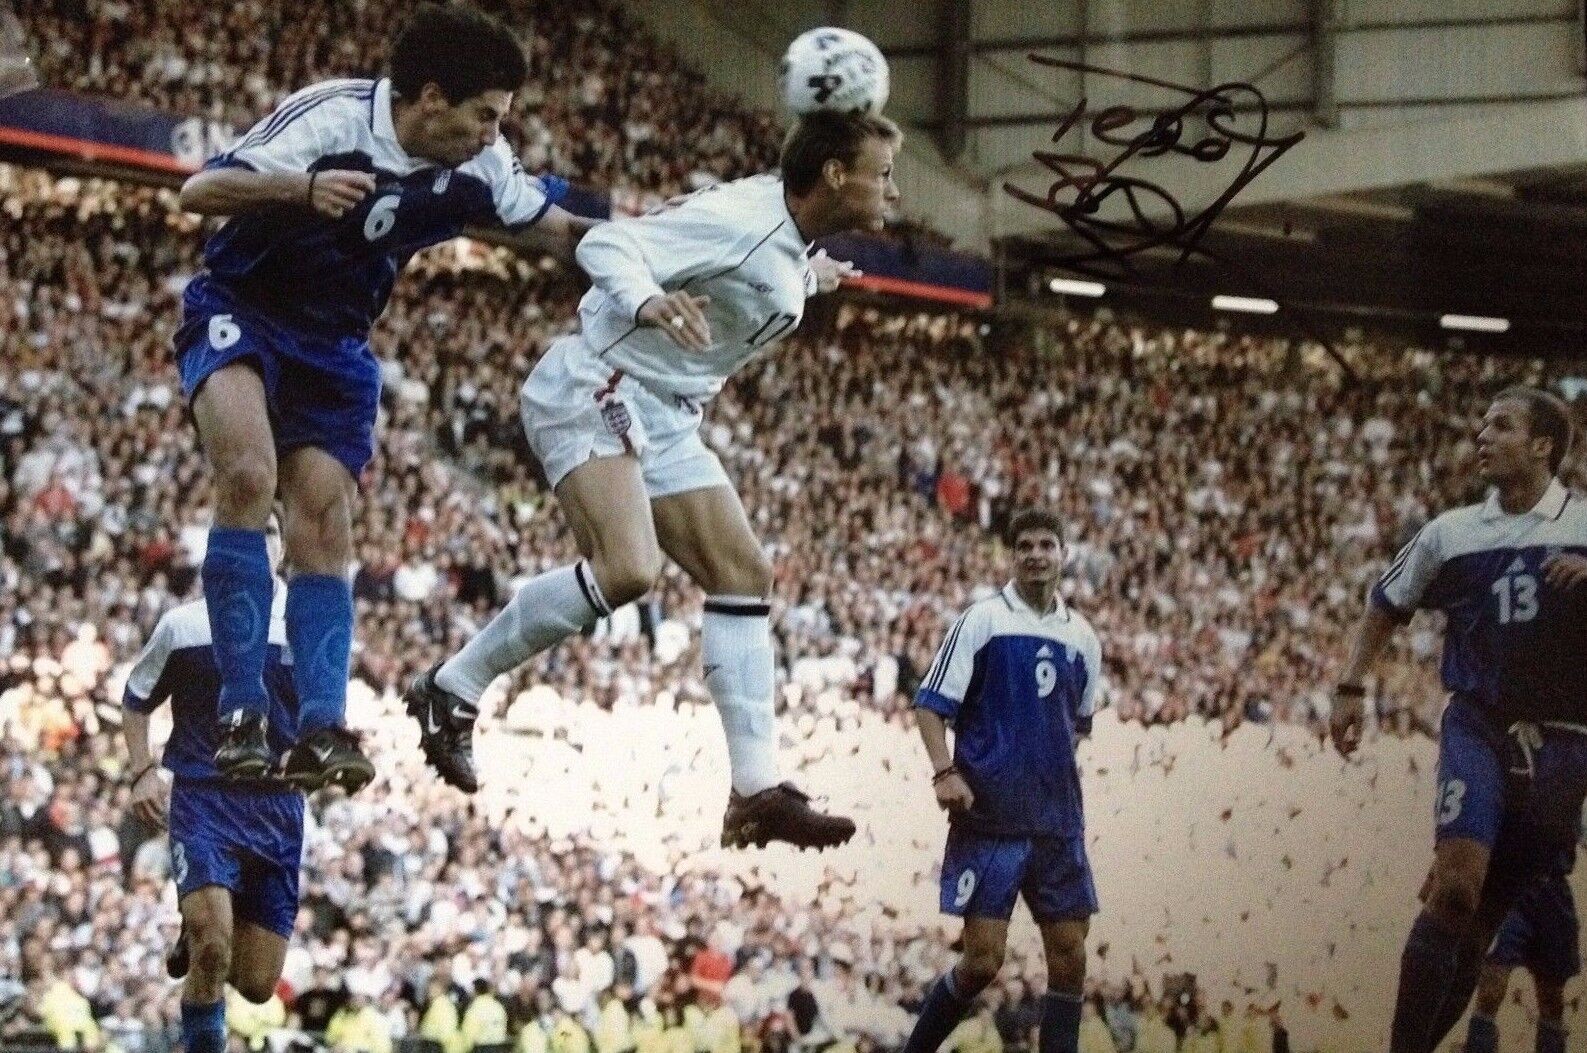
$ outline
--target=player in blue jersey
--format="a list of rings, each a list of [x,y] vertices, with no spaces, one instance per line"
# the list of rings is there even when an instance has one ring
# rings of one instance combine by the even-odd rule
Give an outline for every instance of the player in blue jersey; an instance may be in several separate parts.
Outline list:
[[[1573,844],[1587,784],[1587,501],[1569,492],[1556,478],[1571,442],[1569,410],[1558,398],[1533,388],[1512,388],[1500,393],[1487,410],[1477,440],[1480,473],[1491,489],[1485,502],[1445,512],[1424,526],[1377,581],[1335,694],[1331,729],[1336,746],[1347,756],[1358,746],[1362,731],[1366,676],[1398,626],[1419,609],[1439,610],[1447,617],[1441,677],[1451,696],[1442,718],[1436,799],[1434,864],[1423,894],[1423,906],[1404,947],[1393,1027],[1393,1053],[1431,1053],[1466,1010],[1490,939],[1517,896],[1544,874],[1561,851]]]
[[[133,811],[157,829],[168,825],[172,866],[182,918],[182,933],[167,963],[173,978],[185,975],[181,1017],[186,1053],[221,1053],[225,1046],[224,988],[228,982],[250,1002],[268,1002],[280,976],[298,907],[298,886],[304,827],[304,799],[289,782],[265,778],[249,782],[221,779],[213,759],[222,731],[216,706],[222,683],[204,599],[177,606],[161,618],[128,677],[124,695],[124,734],[129,752]],[[272,747],[285,750],[294,742],[299,704],[286,654],[285,589],[272,598],[264,672]],[[174,778],[168,794],[150,747],[150,713],[169,700],[173,726],[161,760]],[[266,537],[272,568],[280,558],[280,534],[272,528]]]
[[[355,482],[371,457],[381,375],[367,339],[402,265],[418,250],[456,236],[468,223],[535,229],[535,238],[567,252],[588,224],[555,207],[566,184],[527,176],[499,131],[515,91],[528,75],[524,55],[510,30],[470,7],[423,5],[394,44],[389,79],[328,81],[298,92],[182,186],[181,203],[189,211],[228,219],[205,246],[203,271],[188,284],[176,344],[183,387],[214,476],[217,511],[202,572],[222,681],[219,703],[225,729],[214,761],[224,777],[256,777],[274,766],[266,720],[268,697],[263,677],[271,583],[262,530],[279,490],[289,564],[285,619],[302,709],[299,743],[282,764],[285,776],[307,789],[330,783],[355,791],[374,771],[343,723],[354,612],[348,578]]]
[[[1085,941],[1097,898],[1085,848],[1083,804],[1075,748],[1090,729],[1102,675],[1099,640],[1087,620],[1057,594],[1063,555],[1060,522],[1046,511],[1026,510],[1014,515],[1009,531],[1014,560],[1014,579],[993,596],[971,605],[953,624],[915,698],[918,726],[933,768],[936,800],[949,814],[950,828],[942,867],[940,900],[942,912],[964,918],[962,958],[929,990],[905,1053],[934,1053],[1001,968],[1015,899],[1023,897],[1040,930],[1049,977],[1040,1026],[1040,1053],[1076,1053],[1086,964]],[[950,723],[956,732],[951,755],[945,737]]]
[[[1567,876],[1574,867],[1575,848],[1573,844],[1547,879],[1527,890],[1505,918],[1484,963],[1478,982],[1475,1008],[1469,1024],[1464,1053],[1497,1053],[1498,1035],[1495,1018],[1505,996],[1511,972],[1517,966],[1525,967],[1533,977],[1538,1013],[1535,1049],[1541,1053],[1565,1048],[1563,986],[1580,972],[1579,921]]]

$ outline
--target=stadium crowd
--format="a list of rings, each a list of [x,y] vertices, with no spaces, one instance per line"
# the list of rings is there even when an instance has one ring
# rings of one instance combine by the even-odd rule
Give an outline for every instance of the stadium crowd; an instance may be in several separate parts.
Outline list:
[[[520,30],[531,73],[503,129],[530,171],[551,171],[580,183],[606,189],[638,211],[647,200],[765,169],[775,160],[781,130],[772,114],[749,109],[711,90],[704,79],[611,0],[558,6],[503,0],[483,5]],[[290,88],[334,77],[375,75],[384,65],[390,27],[399,24],[410,6],[397,0],[308,0],[287,6],[255,0],[219,5],[191,0],[17,0],[17,13],[37,46],[40,76],[50,86],[150,105],[182,116],[199,117],[241,131],[273,109]]]
[[[805,768],[836,764],[856,727],[885,728],[909,764],[907,702],[951,613],[1000,577],[997,530],[1015,503],[1051,503],[1072,526],[1070,587],[1102,632],[1115,716],[1136,726],[1209,721],[1226,739],[1241,723],[1321,726],[1328,680],[1371,575],[1430,510],[1470,496],[1471,412],[1505,382],[1558,380],[1544,365],[1364,344],[1342,348],[1359,377],[1350,387],[1320,350],[1276,340],[1077,317],[1047,336],[1052,351],[987,346],[977,318],[850,304],[733,382],[711,411],[707,428],[778,562],[779,647],[791,748]],[[156,958],[173,934],[162,844],[126,822],[114,732],[120,676],[159,613],[193,594],[207,525],[205,486],[169,360],[168,332],[200,239],[166,193],[2,168],[0,181],[0,524],[0,725],[6,787],[0,817],[0,912],[22,921],[0,945],[0,970],[27,1000],[12,1025],[75,1026],[130,1053],[157,1053],[171,1042]],[[384,1053],[379,1036],[422,1035],[435,977],[471,999],[478,983],[559,1053],[669,1041],[667,1022],[688,1015],[695,1049],[728,1050],[722,1002],[754,1045],[895,1042],[912,1000],[944,961],[915,920],[877,928],[858,906],[828,913],[774,900],[729,865],[664,878],[690,850],[675,828],[629,857],[611,845],[632,811],[503,829],[419,778],[411,755],[369,797],[324,807],[311,849],[303,948],[288,975],[296,1025],[328,1029],[343,995],[342,1047]],[[515,389],[535,357],[570,322],[578,286],[562,269],[466,242],[430,253],[405,281],[375,339],[388,364],[382,438],[359,511],[357,724],[400,753],[394,692],[408,677],[454,647],[528,574],[568,558],[570,543],[522,447]],[[693,648],[700,601],[670,574],[651,601],[543,658],[495,698],[499,738],[534,729],[565,741],[585,714],[686,713],[705,700]],[[1385,729],[1425,731],[1438,704],[1428,673],[1437,627],[1419,623],[1379,692]],[[1027,1042],[1039,974],[1032,955],[993,994],[962,1049]],[[1268,1035],[1265,1003],[1214,1011],[1205,993],[1163,1004],[1193,1050],[1201,1033]],[[1102,1012],[1120,1039],[1162,999],[1136,971],[1099,983]],[[622,807],[662,809],[670,767]],[[594,796],[621,761],[584,771],[583,793]],[[725,962],[744,981],[718,997]],[[921,873],[902,896],[931,901]]]

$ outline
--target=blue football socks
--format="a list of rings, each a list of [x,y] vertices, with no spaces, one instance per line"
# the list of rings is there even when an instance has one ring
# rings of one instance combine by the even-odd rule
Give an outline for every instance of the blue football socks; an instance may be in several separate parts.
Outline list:
[[[191,1003],[184,1000],[181,1004],[181,1030],[183,1043],[186,1053],[225,1053],[226,1045],[225,1001],[206,1004]]]
[[[1468,1036],[1464,1047],[1465,1053],[1497,1053],[1498,1033],[1495,1019],[1475,1013],[1470,1019],[1468,1026]]]
[[[1459,934],[1450,930],[1424,912],[1417,917],[1404,947],[1391,1038],[1391,1053],[1432,1053],[1434,1046],[1433,1032],[1448,998],[1452,997],[1451,987],[1455,977],[1462,940]]]
[[[274,585],[264,531],[215,527],[210,532],[201,574],[203,594],[206,600],[215,657],[221,678],[218,712],[223,716],[242,708],[266,717],[269,709],[263,674],[267,653],[269,625]]]
[[[1538,1023],[1535,1049],[1536,1053],[1565,1053],[1566,1047],[1567,1030],[1562,1022],[1543,1020]]]
[[[1055,991],[1047,991],[1042,1000],[1042,1010],[1038,1041],[1040,1053],[1078,1053],[1079,1043],[1079,1029],[1083,999],[1080,994]]]
[[[293,658],[293,679],[299,695],[299,736],[324,728],[344,726],[354,612],[351,589],[346,577],[317,574],[297,574],[289,582],[285,611],[286,631]]]
[[[923,1004],[916,1024],[903,1048],[903,1053],[935,1053],[968,1011],[974,999],[962,997],[956,990],[953,970],[949,969],[930,989]]]

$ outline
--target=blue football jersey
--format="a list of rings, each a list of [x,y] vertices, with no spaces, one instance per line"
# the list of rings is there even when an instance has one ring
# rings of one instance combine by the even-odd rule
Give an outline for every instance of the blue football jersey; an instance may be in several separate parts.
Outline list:
[[[1101,682],[1100,641],[1087,619],[1057,598],[1054,610],[1044,614],[1031,610],[1010,583],[995,595],[971,605],[952,626],[916,696],[915,705],[941,715],[955,730],[954,761],[976,797],[971,811],[953,820],[981,833],[1003,837],[1076,836],[1084,831],[1084,818],[1080,780],[1074,754],[1079,737],[1089,732]]]
[[[409,156],[399,144],[393,123],[390,80],[343,79],[324,82],[296,92],[206,168],[238,167],[274,174],[350,169],[373,174],[377,188],[335,221],[313,211],[306,203],[252,211],[231,217],[207,243],[204,254],[205,272],[194,279],[191,298],[211,311],[217,302],[261,312],[286,328],[319,337],[364,336],[385,307],[400,267],[417,251],[456,236],[466,224],[520,226],[535,223],[568,188],[562,180],[530,177],[503,138],[456,169]]]
[[[218,707],[221,678],[214,656],[206,602],[201,599],[178,606],[162,616],[129,675],[123,694],[123,707],[148,714],[169,699],[172,707],[172,732],[163,752],[163,765],[180,779],[218,779],[213,760],[220,738]],[[269,744],[278,757],[296,741],[299,701],[292,679],[284,625],[285,585],[276,582],[267,647],[265,681],[270,700],[268,719]]]
[[[1555,479],[1535,507],[1516,516],[1502,511],[1495,494],[1484,503],[1447,511],[1429,522],[1398,555],[1371,590],[1371,602],[1402,621],[1419,608],[1442,611],[1447,617],[1441,673],[1445,688],[1474,702],[1499,723],[1529,720],[1587,723],[1587,589],[1561,590],[1549,585],[1541,569],[1548,556],[1560,552],[1587,555],[1587,504]]]

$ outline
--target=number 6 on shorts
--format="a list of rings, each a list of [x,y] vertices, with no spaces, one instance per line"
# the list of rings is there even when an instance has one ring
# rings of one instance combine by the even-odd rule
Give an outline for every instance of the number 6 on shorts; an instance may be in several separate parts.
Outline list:
[[[208,329],[208,340],[212,348],[216,350],[225,350],[236,344],[242,335],[240,329],[230,314],[213,315],[209,320]]]

